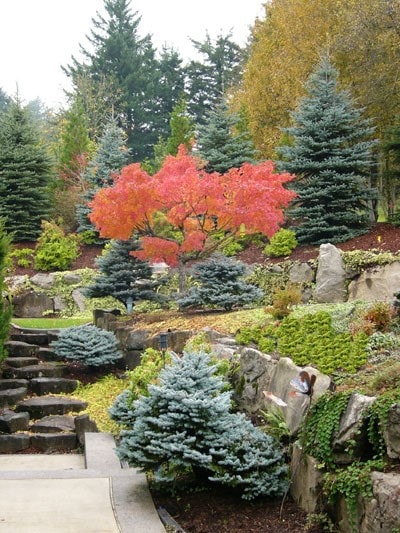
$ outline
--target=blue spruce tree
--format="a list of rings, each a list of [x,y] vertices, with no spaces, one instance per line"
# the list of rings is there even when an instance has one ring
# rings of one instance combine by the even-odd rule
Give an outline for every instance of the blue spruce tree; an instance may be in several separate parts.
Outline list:
[[[97,151],[93,159],[89,164],[84,177],[88,184],[88,189],[82,199],[83,203],[77,205],[76,211],[77,221],[79,225],[77,232],[91,231],[95,231],[95,228],[88,218],[91,210],[88,204],[94,197],[101,188],[113,186],[113,176],[121,171],[122,167],[126,165],[129,157],[129,151],[124,143],[125,137],[123,130],[117,126],[116,121],[112,119],[106,126],[103,135],[100,139]]]
[[[199,281],[201,285],[191,288],[187,295],[177,300],[180,308],[200,307],[204,306],[213,307],[221,307],[227,310],[249,304],[261,299],[264,295],[262,290],[249,283],[245,282],[242,278],[246,272],[246,268],[244,264],[224,256],[214,256],[207,261],[196,265],[193,269],[193,277]]]
[[[121,460],[127,461],[131,466],[141,467],[146,471],[154,471],[157,482],[171,482],[183,474],[205,475],[209,480],[237,488],[245,499],[252,499],[258,496],[277,496],[282,494],[287,486],[286,476],[287,472],[283,457],[274,440],[252,424],[243,414],[231,413],[231,392],[224,390],[225,384],[223,379],[215,374],[217,368],[211,364],[209,354],[201,353],[183,353],[182,358],[175,357],[175,361],[160,372],[159,385],[148,386],[149,395],[140,397],[133,405],[134,412],[131,428],[122,431],[117,453]]]
[[[292,115],[294,126],[283,129],[289,139],[289,144],[279,147],[278,152],[281,159],[277,164],[278,170],[296,174],[296,179],[289,185],[299,194],[288,213],[299,243],[319,244],[329,242],[342,242],[368,231],[372,220],[372,200],[376,199],[377,193],[370,185],[373,164],[372,149],[374,141],[370,140],[373,130],[369,122],[361,118],[361,111],[355,108],[347,91],[340,91],[338,87],[338,73],[327,58],[323,58],[307,83],[308,96],[303,99],[297,109]]]
[[[96,259],[96,266],[100,273],[95,277],[92,285],[88,286],[85,290],[85,296],[90,298],[112,296],[125,305],[129,312],[131,307],[136,301],[143,300],[149,300],[156,301],[161,299],[154,289],[160,284],[156,280],[152,279],[152,270],[149,263],[138,259],[131,255],[130,252],[138,249],[139,245],[137,241],[133,239],[126,241],[116,240],[110,241],[108,252]]]

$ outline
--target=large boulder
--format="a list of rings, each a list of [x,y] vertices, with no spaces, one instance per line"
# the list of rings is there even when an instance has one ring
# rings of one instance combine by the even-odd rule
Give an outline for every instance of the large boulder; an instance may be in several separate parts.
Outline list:
[[[316,286],[314,292],[314,298],[317,303],[341,303],[347,301],[346,281],[347,277],[341,253],[334,245],[327,243],[320,246],[318,262],[318,267],[316,277]]]
[[[49,312],[54,312],[54,304],[52,299],[44,293],[38,293],[34,291],[29,291],[15,295],[12,300],[14,317],[25,318],[40,318]]]
[[[399,291],[400,287],[400,262],[395,262],[383,266],[371,268],[364,271],[355,279],[350,282],[348,289],[348,301],[356,301],[360,300],[373,302],[376,301],[393,301],[394,293]]]
[[[384,433],[384,437],[387,449],[387,453],[390,458],[395,459],[400,459],[400,403],[395,403],[397,404],[392,405],[389,411],[388,416],[388,422],[385,426]]]
[[[366,396],[358,393],[352,393],[345,411],[341,417],[338,430],[334,436],[332,444],[335,455],[335,461],[339,464],[345,464],[353,462],[354,459],[347,449],[349,442],[354,442],[352,449],[356,455],[360,455],[367,441],[367,435],[362,431],[364,416],[370,405],[375,401],[375,397]]]
[[[400,475],[397,473],[389,473],[373,472],[371,476],[373,487],[373,498],[365,503],[364,518],[361,524],[360,533],[390,533],[400,530],[400,514],[399,510],[400,492]]]
[[[294,389],[290,384],[291,380],[299,376],[299,373],[303,370],[316,376],[316,380],[314,386],[314,390],[311,401],[314,402],[331,387],[331,378],[323,374],[312,367],[298,367],[289,357],[281,357],[276,365],[274,373],[271,378],[268,391],[278,398],[284,401],[286,405],[280,407],[290,432],[293,434],[296,433],[302,420],[310,405],[310,397],[306,395],[302,394],[293,395]],[[263,405],[263,410],[275,409],[276,405],[264,396]]]
[[[321,500],[323,484],[323,474],[322,470],[318,468],[318,461],[313,457],[303,454],[303,451],[298,442],[293,445],[293,450],[291,460],[291,477],[290,494],[299,507],[309,513],[314,513],[323,507]]]

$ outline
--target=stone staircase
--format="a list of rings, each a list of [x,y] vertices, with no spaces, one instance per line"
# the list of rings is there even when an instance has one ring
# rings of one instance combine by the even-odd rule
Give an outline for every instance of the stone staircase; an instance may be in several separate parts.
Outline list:
[[[73,451],[83,444],[85,431],[98,431],[94,422],[85,414],[78,414],[87,407],[86,403],[63,395],[73,393],[79,382],[68,377],[68,366],[58,358],[49,345],[57,336],[57,330],[28,330],[13,326],[10,335],[10,339],[5,345],[8,356],[3,363],[2,371],[0,375],[0,453],[15,453],[30,449],[46,453]]]

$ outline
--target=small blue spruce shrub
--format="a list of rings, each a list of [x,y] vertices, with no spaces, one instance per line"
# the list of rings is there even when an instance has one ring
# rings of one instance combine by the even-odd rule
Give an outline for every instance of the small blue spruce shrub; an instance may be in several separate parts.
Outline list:
[[[84,325],[82,326],[76,326],[60,330],[60,332],[57,340],[52,342],[51,345],[57,355],[62,358],[79,362],[86,366],[102,366],[116,363],[123,355],[118,348],[118,343],[115,335],[111,332],[98,328],[93,325]]]
[[[131,465],[154,473],[156,482],[170,484],[191,472],[194,477],[200,473],[211,481],[227,485],[240,491],[243,499],[251,500],[259,496],[275,497],[283,494],[287,487],[287,470],[279,445],[273,438],[254,426],[244,415],[231,412],[231,392],[224,389],[225,381],[216,374],[217,366],[211,364],[210,356],[203,352],[185,352],[181,358],[175,356],[172,363],[160,371],[159,384],[148,386],[148,396],[141,396],[133,402],[134,416],[128,421],[120,411],[121,421],[128,422],[130,428],[121,431],[117,453],[120,459]],[[127,399],[122,397],[122,403]]]

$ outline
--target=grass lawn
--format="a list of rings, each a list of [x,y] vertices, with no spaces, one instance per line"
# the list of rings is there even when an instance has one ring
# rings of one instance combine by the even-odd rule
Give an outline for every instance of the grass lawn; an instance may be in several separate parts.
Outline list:
[[[65,328],[73,326],[77,326],[91,322],[86,318],[13,318],[11,322],[19,327],[28,328],[51,329],[56,329]]]

